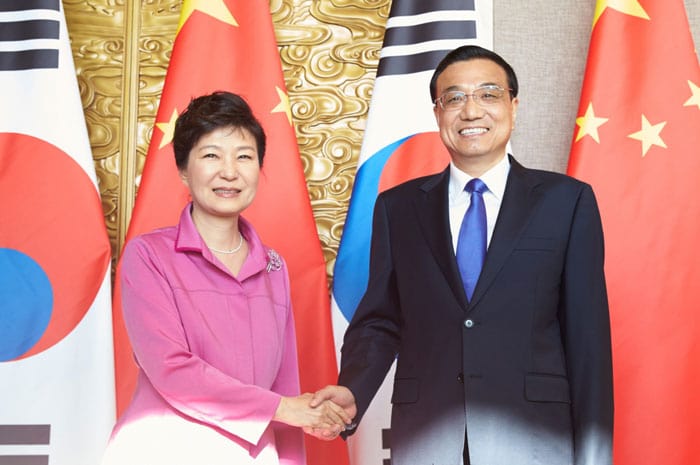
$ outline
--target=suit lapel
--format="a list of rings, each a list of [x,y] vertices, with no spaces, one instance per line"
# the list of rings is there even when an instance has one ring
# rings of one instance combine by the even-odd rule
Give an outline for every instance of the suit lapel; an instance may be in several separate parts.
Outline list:
[[[415,206],[420,227],[425,239],[455,296],[463,308],[467,309],[468,303],[457,265],[452,243],[449,221],[448,189],[449,185],[449,167],[440,174],[430,178],[420,186],[421,195],[417,197]]]
[[[474,307],[484,295],[492,283],[508,257],[512,252],[517,241],[531,217],[532,211],[538,201],[539,197],[535,188],[537,181],[530,175],[528,170],[521,165],[513,158],[509,156],[511,165],[502,203],[483,267],[469,307]]]

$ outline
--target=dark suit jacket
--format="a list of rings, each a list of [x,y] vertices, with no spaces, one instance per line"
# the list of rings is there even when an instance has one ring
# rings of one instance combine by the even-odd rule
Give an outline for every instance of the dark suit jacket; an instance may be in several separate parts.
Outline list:
[[[393,465],[460,465],[466,428],[471,465],[611,465],[612,459],[613,396],[609,318],[603,267],[603,237],[598,209],[591,186],[560,174],[523,168],[513,158],[504,196],[486,259],[471,302],[467,301],[455,259],[448,219],[448,192],[449,170],[402,184],[379,195],[375,206],[368,288],[345,334],[339,381],[355,394],[360,420],[393,361],[398,356],[392,399],[391,450]]]

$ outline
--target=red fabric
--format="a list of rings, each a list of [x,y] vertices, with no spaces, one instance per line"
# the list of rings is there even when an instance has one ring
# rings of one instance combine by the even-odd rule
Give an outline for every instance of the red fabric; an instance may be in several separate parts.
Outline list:
[[[606,243],[606,270],[612,323],[615,406],[614,460],[616,465],[686,465],[697,462],[700,450],[700,283],[700,164],[700,70],[682,0],[648,0],[639,2],[648,19],[624,11],[638,2],[604,8],[594,23],[568,173],[592,184],[600,204]],[[582,119],[590,107],[598,119],[597,136],[582,133]],[[659,136],[639,141],[644,118]]]
[[[422,132],[411,137],[401,144],[387,161],[382,172],[379,185],[379,193],[406,181],[442,171],[450,161],[450,156],[445,146],[442,142],[438,132]]]
[[[286,90],[268,4],[265,0],[225,0],[225,5],[237,25],[233,25],[224,12],[208,13],[197,8],[186,18],[181,18],[181,28],[176,37],[132,218],[126,240],[157,227],[176,224],[180,211],[188,199],[188,194],[177,174],[172,148],[161,125],[171,120],[174,112],[179,114],[194,97],[217,90],[227,90],[241,95],[249,102],[269,138],[256,199],[242,215],[253,224],[266,244],[278,250],[288,263],[296,324],[302,391],[311,391],[336,382],[337,370],[330,317],[330,304],[325,264],[309,199],[294,130],[285,111],[277,109]],[[135,369],[123,324],[117,279],[114,302],[115,352],[119,412],[125,408],[134,389]],[[348,464],[347,449],[342,439],[326,442],[306,437],[308,465]],[[192,2],[184,0],[183,16],[195,5],[208,8],[220,2]]]

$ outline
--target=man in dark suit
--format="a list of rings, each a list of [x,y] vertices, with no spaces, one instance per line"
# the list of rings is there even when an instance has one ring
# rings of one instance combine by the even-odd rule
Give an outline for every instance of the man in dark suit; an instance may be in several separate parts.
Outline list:
[[[368,288],[345,334],[338,386],[329,386],[316,393],[312,405],[328,398],[345,407],[358,424],[395,358],[397,362],[392,398],[391,453],[392,465],[608,465],[612,463],[613,398],[609,318],[603,266],[604,256],[601,222],[594,195],[589,185],[560,174],[524,168],[505,151],[516,120],[518,83],[514,71],[499,55],[478,46],[464,46],[450,52],[437,67],[429,86],[440,135],[451,156],[451,164],[439,174],[412,180],[378,195],[374,215]],[[320,436],[334,437],[334,431],[315,432]]]

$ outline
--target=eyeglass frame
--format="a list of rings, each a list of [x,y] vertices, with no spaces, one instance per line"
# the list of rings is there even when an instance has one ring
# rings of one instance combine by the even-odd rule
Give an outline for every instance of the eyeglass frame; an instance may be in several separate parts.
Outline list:
[[[515,97],[512,94],[512,89],[508,88],[502,88],[501,86],[494,84],[479,86],[475,91],[470,94],[463,91],[456,90],[445,92],[434,100],[432,104],[441,106],[439,107],[444,111],[455,111],[464,107],[468,101],[470,96],[475,103],[481,107],[491,105],[491,103],[486,103],[485,106],[481,97],[476,96],[476,92],[483,89],[491,89],[510,94],[511,100]],[[442,100],[444,96],[451,93],[458,94],[463,94],[466,98],[461,106],[450,109],[446,109]],[[492,103],[495,104],[502,101],[502,97]]]

